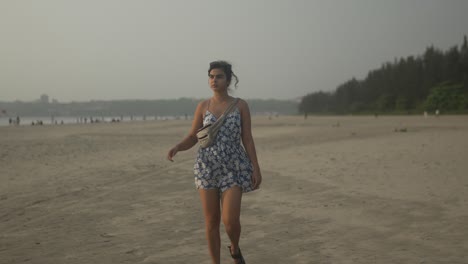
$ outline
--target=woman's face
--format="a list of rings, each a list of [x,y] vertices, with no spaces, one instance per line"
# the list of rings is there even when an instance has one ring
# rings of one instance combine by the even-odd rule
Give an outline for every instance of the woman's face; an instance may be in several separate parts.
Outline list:
[[[209,74],[209,82],[210,88],[214,90],[214,91],[218,91],[227,89],[228,85],[225,73],[224,72],[222,69],[212,69]]]

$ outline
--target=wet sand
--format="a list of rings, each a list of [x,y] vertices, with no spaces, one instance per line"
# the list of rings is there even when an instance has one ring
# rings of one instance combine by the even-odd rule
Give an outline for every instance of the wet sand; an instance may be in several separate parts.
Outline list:
[[[424,118],[420,116],[372,116],[296,117],[281,117],[270,120],[266,117],[253,117],[253,131],[264,181],[261,189],[243,196],[241,247],[248,263],[468,263],[468,116],[445,116]],[[194,184],[192,169],[197,148],[178,153],[174,164],[165,160],[167,150],[187,133],[191,121],[179,120],[77,125],[0,127],[0,263],[100,263],[104,264],[127,263],[209,263],[200,202]],[[231,263],[226,247],[230,243],[223,233],[222,240],[222,263]]]

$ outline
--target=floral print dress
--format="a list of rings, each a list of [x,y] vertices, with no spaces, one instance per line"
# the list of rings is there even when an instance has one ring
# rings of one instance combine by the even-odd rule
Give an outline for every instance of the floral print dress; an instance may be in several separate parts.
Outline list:
[[[199,147],[194,167],[195,181],[196,189],[218,189],[221,193],[234,186],[240,186],[243,192],[248,192],[253,190],[251,184],[251,177],[253,170],[253,166],[244,149],[241,145],[241,117],[239,109],[236,106],[226,117],[222,125],[219,130],[214,143],[211,146],[204,148]],[[203,125],[216,122],[216,117],[208,110],[206,110],[203,122]]]

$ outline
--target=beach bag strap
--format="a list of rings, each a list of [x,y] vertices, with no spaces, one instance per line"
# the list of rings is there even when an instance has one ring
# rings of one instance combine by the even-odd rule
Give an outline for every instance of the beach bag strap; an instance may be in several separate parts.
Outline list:
[[[231,104],[225,111],[220,118],[220,119],[224,119],[225,117],[226,116],[233,110],[239,100],[239,98],[235,98],[233,102]]]
[[[221,125],[226,117],[234,108],[239,100],[239,98],[235,98],[233,102],[231,104],[220,117],[220,118],[212,125],[217,127]],[[216,128],[211,128],[214,129]]]
[[[216,138],[217,134],[228,114],[232,111],[239,100],[239,98],[236,98],[220,117],[213,123],[212,124],[208,124],[199,129],[196,134],[197,137],[201,147],[205,148],[213,144],[213,143]]]

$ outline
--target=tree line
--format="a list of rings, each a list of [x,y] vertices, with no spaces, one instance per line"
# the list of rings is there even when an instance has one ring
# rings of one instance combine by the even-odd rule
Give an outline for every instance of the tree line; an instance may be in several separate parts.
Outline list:
[[[51,103],[42,101],[26,102],[19,101],[11,102],[0,102],[0,117],[5,116],[28,116],[32,117],[59,116],[79,117],[102,116],[128,116],[132,115],[137,116],[182,116],[186,115],[191,116],[199,102],[205,99],[187,98],[181,98],[177,99],[139,100],[125,100],[97,101],[61,103],[55,101]],[[252,114],[267,114],[276,113],[286,115],[297,114],[297,102],[289,100],[264,99],[246,99],[250,107]]]
[[[411,113],[425,111],[433,111],[437,109],[443,112],[468,112],[468,47],[467,38],[465,35],[461,47],[454,46],[445,51],[432,47],[427,47],[425,53],[419,56],[411,56],[384,63],[379,69],[371,70],[365,79],[359,80],[353,78],[338,86],[335,91],[330,92],[320,91],[308,94],[304,96],[298,106],[301,113],[324,113],[337,114],[360,113]]]

